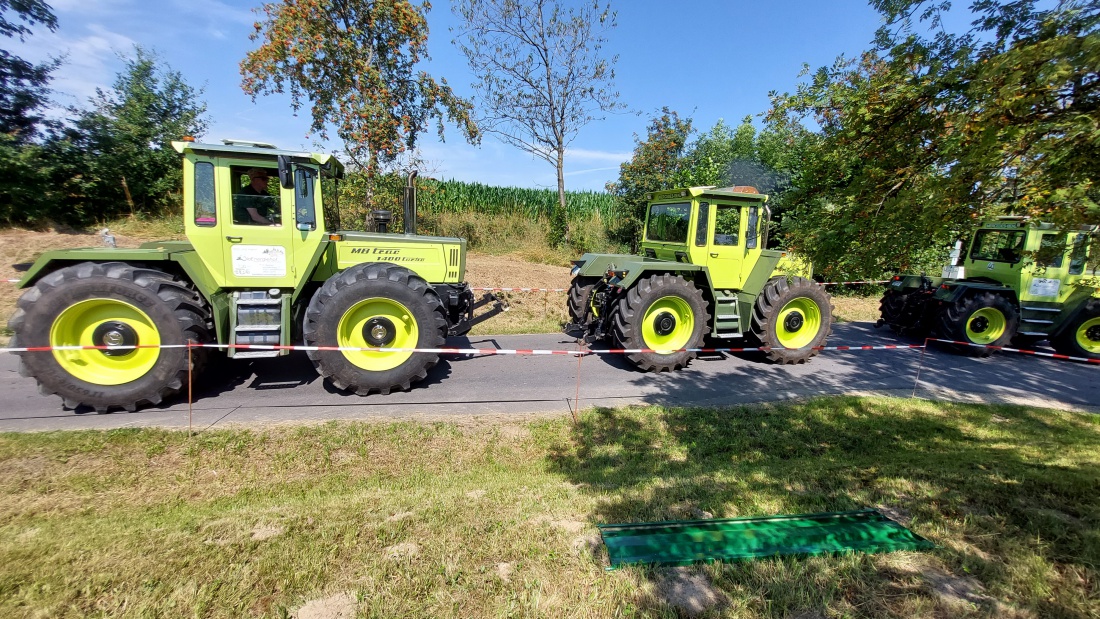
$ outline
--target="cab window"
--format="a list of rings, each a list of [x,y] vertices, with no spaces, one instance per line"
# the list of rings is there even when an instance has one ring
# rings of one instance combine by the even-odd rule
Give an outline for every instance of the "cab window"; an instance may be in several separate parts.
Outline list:
[[[716,213],[716,218],[713,242],[714,245],[735,246],[739,244],[740,211],[740,207],[733,205],[718,205]]]
[[[686,203],[676,203],[674,204],[653,204],[650,208],[646,236],[648,240],[653,241],[675,243],[687,243],[690,215],[690,205]]]
[[[1088,244],[1088,236],[1084,234],[1078,234],[1075,239],[1073,244],[1073,248],[1070,259],[1069,270],[1069,275],[1079,275],[1083,274],[1087,262]]]
[[[1014,263],[1020,261],[1024,244],[1025,232],[1021,230],[980,230],[975,237],[970,254],[971,260]]]
[[[1060,233],[1051,233],[1047,234],[1043,234],[1040,240],[1040,249],[1037,258],[1037,263],[1041,266],[1053,268],[1060,268],[1063,263],[1066,246],[1066,239],[1064,235]]]
[[[695,241],[696,246],[702,247],[706,246],[707,242],[709,218],[710,204],[707,202],[701,202],[699,207],[698,220]]]
[[[239,225],[280,225],[278,169],[258,166],[231,166],[232,186],[233,222]]]
[[[215,200],[215,186],[214,165],[209,162],[197,162],[194,168],[194,224],[201,227],[214,227],[217,223]]]

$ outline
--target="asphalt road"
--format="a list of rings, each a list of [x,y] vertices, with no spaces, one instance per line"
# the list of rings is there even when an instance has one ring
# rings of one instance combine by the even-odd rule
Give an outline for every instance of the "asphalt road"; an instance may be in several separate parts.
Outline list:
[[[186,398],[133,412],[97,413],[62,409],[59,397],[39,395],[33,380],[18,376],[16,355],[0,353],[0,432],[150,426],[203,429],[212,427],[311,422],[335,419],[389,418],[394,419],[457,418],[567,414],[579,389],[581,407],[639,404],[686,405],[725,405],[781,400],[827,394],[870,393],[910,396],[916,384],[918,397],[968,401],[1013,402],[1096,411],[1100,404],[1100,366],[1042,359],[1006,353],[980,360],[931,347],[922,358],[921,350],[827,351],[802,366],[778,366],[767,363],[754,354],[709,354],[698,358],[685,371],[663,374],[641,373],[620,356],[604,355],[577,358],[565,356],[493,356],[443,358],[426,379],[407,392],[363,397],[341,393],[317,376],[303,352],[281,358],[226,362],[217,375],[207,375],[196,389],[190,417]],[[453,338],[448,346],[488,348],[576,349],[574,341],[563,335],[536,335]],[[902,343],[887,330],[875,330],[870,323],[837,324],[829,345],[876,345]]]

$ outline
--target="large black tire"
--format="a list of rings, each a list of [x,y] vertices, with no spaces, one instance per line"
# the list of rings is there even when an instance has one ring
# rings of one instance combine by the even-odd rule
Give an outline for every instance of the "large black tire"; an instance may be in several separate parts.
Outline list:
[[[589,298],[593,289],[599,278],[578,276],[573,279],[569,290],[567,303],[570,322],[586,328],[593,318],[589,304]]]
[[[127,305],[146,314],[162,345],[171,346],[211,342],[212,323],[210,311],[203,299],[190,285],[164,272],[116,262],[102,263],[88,262],[60,269],[43,277],[18,300],[18,308],[8,323],[20,347],[63,345],[101,345],[118,342],[66,340],[64,325],[116,325],[128,318]],[[89,351],[21,352],[21,375],[36,378],[41,394],[60,396],[66,407],[75,408],[84,405],[103,413],[116,406],[132,411],[145,404],[155,405],[186,388],[189,373],[187,348],[162,348],[154,354],[150,348],[126,352]],[[155,356],[147,370],[132,370],[136,378],[117,384],[101,384],[93,377],[78,378],[72,372],[91,366],[98,369],[103,382],[112,383],[116,365],[134,360],[135,355]],[[208,350],[194,347],[191,351],[191,376],[196,379],[205,365]],[[98,311],[81,313],[89,304],[99,305]],[[53,342],[50,336],[56,322],[59,326]],[[122,313],[110,315],[115,309]]]
[[[916,327],[903,325],[906,303],[910,295],[918,293],[914,291],[903,292],[887,289],[880,300],[880,316],[884,324],[888,325],[893,332],[900,334],[906,334],[921,337],[927,334],[927,328],[921,319]]]
[[[408,310],[408,315],[380,314],[389,324],[370,318],[363,323],[362,336],[367,346],[403,348],[441,348],[444,344],[448,325],[442,304],[437,294],[427,282],[405,267],[387,263],[372,263],[353,266],[331,277],[314,295],[306,311],[303,330],[304,342],[310,346],[334,347],[341,344],[341,329],[350,334],[351,323],[371,313],[369,309],[355,309],[368,299],[376,299],[393,308],[398,304]],[[427,372],[438,362],[438,353],[384,354],[348,351],[321,350],[307,352],[318,372],[338,389],[364,395],[376,391],[385,395],[394,390],[409,390],[414,383],[427,377]],[[396,359],[394,367],[371,368],[379,359]],[[367,336],[367,327],[380,329],[378,339],[372,343]],[[409,338],[405,345],[400,345],[402,333]],[[416,337],[412,339],[411,326],[416,328]],[[344,335],[345,345],[348,338],[354,335]]]
[[[662,350],[700,347],[710,324],[710,316],[701,291],[679,275],[658,274],[638,280],[620,299],[612,314],[612,330],[618,345],[625,349],[645,349]],[[667,354],[653,352],[631,353],[626,357],[643,371],[665,372],[685,368],[698,353],[686,350]]]
[[[990,292],[980,292],[962,298],[952,304],[943,306],[938,312],[933,330],[935,338],[981,345],[983,346],[949,346],[960,353],[977,357],[987,357],[995,351],[987,346],[1008,346],[1017,331],[1019,323],[1019,314],[1015,306],[1003,296]]]
[[[1071,356],[1093,359],[1100,359],[1100,299],[1090,299],[1084,310],[1077,316],[1051,340],[1052,347],[1059,353]]]
[[[794,364],[803,363],[820,352],[818,348],[824,346],[832,330],[832,307],[830,297],[823,287],[806,278],[781,276],[770,279],[759,294],[754,305],[751,321],[751,334],[753,342],[768,349],[765,354],[770,361],[782,364]]]

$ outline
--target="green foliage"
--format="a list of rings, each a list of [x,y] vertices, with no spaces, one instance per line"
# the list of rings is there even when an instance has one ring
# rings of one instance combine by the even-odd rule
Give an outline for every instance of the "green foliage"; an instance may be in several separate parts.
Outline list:
[[[42,148],[33,142],[43,121],[41,112],[48,102],[50,75],[60,62],[55,60],[35,65],[0,48],[0,219],[7,222],[32,220],[40,215],[39,196],[48,182],[42,171]],[[0,36],[24,40],[32,34],[31,26],[41,25],[52,31],[57,29],[57,21],[50,7],[40,0],[0,0]],[[21,211],[27,212],[27,217],[21,216]]]
[[[178,156],[168,143],[185,135],[200,136],[207,126],[201,92],[188,85],[180,73],[160,65],[156,57],[138,46],[110,90],[98,90],[89,109],[71,108],[67,124],[57,123],[42,141],[26,143],[17,135],[0,136],[0,219],[8,224],[44,225],[50,223],[81,225],[113,218],[123,214],[159,213],[177,208],[181,200],[181,173]]]
[[[607,189],[618,201],[621,225],[612,232],[612,237],[636,251],[644,225],[647,193],[675,187],[678,179],[682,178],[682,155],[692,131],[692,119],[681,119],[677,113],[665,107],[651,120],[644,140],[635,135],[635,144],[632,159],[620,165],[619,181],[608,183]]]
[[[0,48],[0,134],[24,143],[28,142],[35,136],[38,124],[43,121],[40,111],[48,102],[50,73],[59,65],[58,59],[35,65]],[[17,36],[22,41],[32,34],[31,26],[41,25],[52,31],[57,30],[57,20],[50,6],[41,0],[0,0],[0,36],[8,38]]]
[[[333,0],[284,0],[263,4],[264,20],[255,24],[254,40],[262,40],[261,47],[248,53],[241,63],[242,89],[251,96],[289,91],[295,111],[307,100],[311,105],[312,130],[325,138],[330,126],[344,143],[347,154],[372,179],[382,166],[392,163],[402,153],[415,148],[418,136],[433,119],[442,138],[445,119],[457,125],[468,140],[475,143],[480,132],[471,118],[472,104],[454,94],[444,79],[438,82],[425,71],[417,71],[418,64],[429,59],[427,52],[428,26],[425,15],[431,5],[427,2],[417,5],[405,0],[380,0],[368,3]]]
[[[773,94],[768,126],[797,135],[807,131],[803,122],[818,125],[813,147],[803,151],[787,203],[792,212],[787,228],[790,243],[808,254],[827,277],[875,277],[893,268],[919,268],[937,260],[957,236],[967,234],[979,221],[1005,211],[1024,213],[1068,227],[1100,221],[1100,175],[1099,86],[1095,67],[1100,66],[1100,8],[1094,3],[1068,1],[1046,10],[1035,0],[1008,2],[978,0],[971,8],[976,20],[969,31],[959,34],[945,31],[942,17],[951,5],[920,0],[873,0],[887,22],[876,36],[876,47],[855,60],[839,59],[833,66],[820,68],[792,94]],[[914,20],[929,25],[930,36],[914,32]]]
[[[201,98],[202,92],[188,85],[181,74],[167,66],[161,67],[156,57],[140,47],[135,47],[135,58],[128,59],[110,91],[98,89],[89,110],[72,110],[75,116],[70,127],[63,132],[63,140],[72,145],[69,153],[75,159],[67,162],[75,173],[68,177],[73,193],[70,199],[78,199],[83,205],[85,214],[100,220],[124,213],[153,212],[177,208],[181,201],[180,189],[182,181],[179,157],[169,143],[186,135],[197,136],[205,132],[208,123],[205,118],[206,104]]]

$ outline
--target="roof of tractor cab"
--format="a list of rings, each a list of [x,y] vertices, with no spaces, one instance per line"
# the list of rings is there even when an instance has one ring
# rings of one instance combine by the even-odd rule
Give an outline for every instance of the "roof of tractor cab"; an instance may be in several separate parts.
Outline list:
[[[768,195],[759,193],[753,186],[734,186],[721,188],[714,186],[699,186],[673,189],[653,192],[647,195],[649,200],[662,200],[678,198],[697,197],[717,199],[732,198],[748,199],[763,202],[768,201]]]
[[[275,158],[282,156],[298,159],[307,159],[325,168],[334,167],[334,173],[343,173],[343,166],[333,155],[327,154],[302,151],[292,151],[279,149],[270,144],[237,140],[223,140],[222,144],[199,143],[192,141],[175,141],[171,142],[173,148],[181,154],[188,152],[217,156],[234,156],[246,158],[252,157],[267,158]]]

